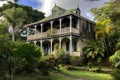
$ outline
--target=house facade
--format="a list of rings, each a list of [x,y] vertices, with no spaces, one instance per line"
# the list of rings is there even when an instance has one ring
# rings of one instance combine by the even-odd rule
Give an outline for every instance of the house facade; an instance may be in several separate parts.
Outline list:
[[[80,13],[81,12],[79,8],[76,8],[68,10],[62,8],[56,5],[52,8],[52,15],[49,16],[37,22],[25,25],[25,26],[27,29],[27,41],[28,43],[32,43],[37,45],[40,46],[41,49],[43,53],[43,55],[52,54],[54,55],[55,54],[55,50],[56,46],[57,45],[59,49],[64,49],[68,54],[76,56],[81,56],[82,54],[82,49],[84,45],[85,47],[86,42],[91,39],[94,38],[94,33],[93,31],[95,23],[92,21],[81,16]]]

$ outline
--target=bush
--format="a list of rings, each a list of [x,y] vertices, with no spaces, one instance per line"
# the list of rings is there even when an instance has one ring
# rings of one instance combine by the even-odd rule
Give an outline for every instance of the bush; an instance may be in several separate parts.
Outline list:
[[[112,75],[113,76],[115,80],[120,80],[120,50],[119,50],[115,52],[115,54],[110,57],[110,61],[112,61],[114,63],[115,67],[115,69]]]
[[[18,55],[18,59],[22,61],[21,64],[23,66],[18,66],[18,69],[23,69],[27,72],[29,73],[34,72],[37,66],[37,64],[41,56],[41,51],[39,47],[37,45],[24,43],[16,42],[17,50],[14,52]]]
[[[84,66],[83,62],[83,58],[81,56],[81,58],[77,56],[71,56],[71,65],[76,66]]]
[[[58,56],[60,60],[60,64],[67,65],[71,63],[71,56],[68,54],[61,53],[63,54],[59,54],[59,56]]]
[[[114,79],[115,80],[120,80],[120,69],[115,69],[112,74],[112,75]]]
[[[56,70],[58,67],[59,62],[59,58],[55,58],[51,56],[43,56],[43,57],[40,61],[38,65],[38,69],[42,71],[42,75],[47,76],[49,74],[49,70]]]

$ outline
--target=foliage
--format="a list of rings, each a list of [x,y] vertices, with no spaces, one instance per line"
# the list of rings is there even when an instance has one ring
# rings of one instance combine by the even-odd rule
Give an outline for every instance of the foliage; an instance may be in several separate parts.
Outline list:
[[[104,56],[104,47],[103,42],[95,40],[95,42],[93,39],[91,42],[90,40],[84,48],[83,47],[84,54],[85,54],[87,58],[95,59],[99,57],[103,58]]]
[[[115,69],[112,74],[112,75],[114,79],[115,80],[120,80],[120,69]]]
[[[115,80],[120,80],[120,74],[119,76],[120,72],[120,50],[119,50],[115,52],[115,54],[110,57],[110,61],[112,61],[113,62],[115,66],[115,70],[113,71],[112,76],[113,76]]]
[[[19,57],[17,58],[21,58],[24,59],[22,63],[22,65],[23,65],[25,70],[28,72],[32,72],[36,69],[37,65],[38,62],[41,56],[41,54],[42,54],[40,49],[39,46],[31,44],[24,43],[18,42],[16,42],[17,47],[17,51],[14,53],[18,54]]]
[[[1,11],[0,16],[4,16],[8,22],[6,26],[11,26],[13,29],[13,30],[12,34],[13,32],[12,37],[13,41],[15,41],[15,37],[21,39],[19,38],[24,39],[25,39],[25,38],[21,36],[21,32],[22,34],[24,30],[24,34],[26,34],[26,31],[24,25],[29,23],[37,21],[43,18],[44,18],[44,13],[40,12],[36,10],[35,10],[31,7],[20,5],[19,5],[16,3],[8,2],[8,4],[4,4],[1,8],[0,6],[0,13]],[[5,23],[7,21],[3,20],[5,21],[1,21]],[[9,25],[8,24],[9,22]]]
[[[119,50],[115,52],[115,54],[110,57],[110,61],[112,61],[115,65],[116,68],[120,69],[120,50]]]
[[[95,35],[97,39],[99,36],[100,36],[104,38],[106,34],[110,34],[108,35],[112,34],[113,31],[111,30],[113,29],[110,19],[107,19],[103,21],[99,21],[96,23],[95,30]]]
[[[46,31],[46,35],[49,36],[54,35],[57,29],[55,28],[51,29],[49,29]]]
[[[43,12],[37,11],[39,10],[34,9],[31,7],[23,5],[15,4],[17,3],[8,2],[8,4],[4,4],[1,8],[0,6],[0,12],[2,12],[7,9],[10,9],[14,7],[18,8],[22,8],[25,12],[26,11],[27,14],[25,19],[24,24],[29,24],[27,23],[35,22],[44,18],[45,17]]]
[[[109,0],[103,7],[97,8],[93,8],[91,11],[93,14],[95,18],[94,19],[99,23],[100,21],[100,25],[101,27],[99,28],[102,28],[98,31],[97,32],[96,36],[99,34],[103,33],[104,35],[104,41],[106,52],[108,57],[112,55],[113,55],[113,54],[115,51],[115,46],[120,36],[120,27],[119,29],[120,23],[120,18],[119,20],[120,12],[120,7],[119,5],[120,1],[118,0]],[[101,23],[104,23],[105,21],[105,24],[107,20],[107,24],[106,24],[102,26]],[[108,24],[108,20],[110,24],[108,25]],[[111,25],[113,27],[111,28],[110,28]],[[108,27],[106,26],[108,26],[110,26]]]
[[[76,66],[84,66],[83,59],[82,57],[75,56],[71,56],[71,60],[70,61],[71,65]]]
[[[49,74],[49,70],[54,70],[58,68],[59,60],[60,59],[56,57],[56,58],[52,56],[43,56],[40,61],[38,65],[38,70],[39,68],[42,72],[42,76],[43,74],[45,76]]]
[[[0,48],[0,59],[1,59],[5,62],[1,65],[4,66],[6,68],[5,72],[6,70],[5,75],[7,72],[10,76],[9,78],[12,80],[13,76],[16,71],[17,70],[22,68],[24,68],[22,67],[27,65],[27,69],[32,69],[28,71],[32,71],[31,70],[33,71],[35,68],[33,69],[34,66],[36,66],[38,60],[39,60],[41,53],[39,47],[29,44],[28,44],[21,42],[13,42],[9,40],[6,41],[7,37],[6,39],[2,38],[0,38],[0,43],[1,41]]]
[[[71,56],[70,55],[65,53],[66,54],[62,53],[58,55],[60,62],[60,64],[66,65],[70,64]]]
[[[16,8],[12,7],[14,8],[4,10],[2,13],[2,15],[7,22],[8,25],[6,26],[11,26],[12,30],[12,40],[15,41],[15,34],[18,34],[16,33],[20,34],[21,30],[21,27],[23,27],[23,23],[26,16],[26,12],[21,8]]]

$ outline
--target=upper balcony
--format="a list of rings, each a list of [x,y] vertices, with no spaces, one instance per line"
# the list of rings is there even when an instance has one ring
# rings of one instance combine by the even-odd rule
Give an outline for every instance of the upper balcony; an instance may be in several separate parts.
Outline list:
[[[34,35],[29,35],[27,36],[27,40],[34,40],[39,39],[43,38],[41,39],[53,36],[57,36],[62,35],[70,34],[70,27],[66,27],[64,28],[60,29],[62,30],[58,29],[52,30],[54,32],[49,32],[49,31],[41,33],[33,34]],[[71,33],[75,34],[79,34],[79,30],[75,28],[72,28]]]
[[[31,40],[41,39],[54,36],[64,35],[68,34],[67,35],[71,33],[75,34],[79,34],[80,20],[79,18],[71,15],[67,16],[66,16],[62,18],[60,18],[53,20],[38,24],[34,25],[36,24],[29,26],[28,25],[27,32],[27,39],[28,41]]]

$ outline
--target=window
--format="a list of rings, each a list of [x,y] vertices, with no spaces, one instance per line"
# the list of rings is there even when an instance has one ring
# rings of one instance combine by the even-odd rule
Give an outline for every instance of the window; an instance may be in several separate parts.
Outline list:
[[[93,31],[92,27],[92,23],[90,23],[90,31],[92,32]]]
[[[73,44],[73,51],[77,51],[77,41],[74,41]]]
[[[69,51],[69,42],[66,42],[66,51]]]
[[[86,21],[86,29],[89,30],[89,23],[90,22]]]

